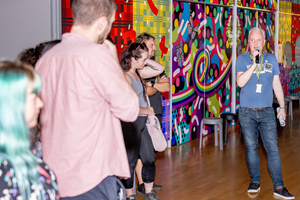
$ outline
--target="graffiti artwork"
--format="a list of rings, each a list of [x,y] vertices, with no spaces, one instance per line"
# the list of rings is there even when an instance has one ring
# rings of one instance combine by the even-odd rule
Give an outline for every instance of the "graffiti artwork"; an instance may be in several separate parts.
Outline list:
[[[199,137],[200,131],[200,123],[203,117],[208,117],[219,116],[223,111],[231,112],[231,102],[230,94],[231,90],[229,77],[231,69],[232,26],[231,21],[232,17],[230,8],[228,8],[181,2],[173,2],[173,12],[172,41],[173,47],[172,51],[173,55],[172,64],[172,130],[173,134],[172,141],[172,145],[177,145]],[[206,127],[204,134],[211,133],[210,127]]]

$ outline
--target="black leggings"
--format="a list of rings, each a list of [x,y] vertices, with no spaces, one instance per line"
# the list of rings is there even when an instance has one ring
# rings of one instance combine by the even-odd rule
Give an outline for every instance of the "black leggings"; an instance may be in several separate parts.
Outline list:
[[[143,181],[146,183],[154,182],[155,172],[155,154],[154,149],[151,138],[148,132],[146,125],[147,116],[139,116],[135,122],[131,123],[121,122],[124,139],[125,144],[126,148],[130,171],[131,178],[124,180],[123,178],[122,182],[127,190],[128,189],[133,188],[134,173],[136,164],[139,157],[140,157],[143,163],[142,174]]]

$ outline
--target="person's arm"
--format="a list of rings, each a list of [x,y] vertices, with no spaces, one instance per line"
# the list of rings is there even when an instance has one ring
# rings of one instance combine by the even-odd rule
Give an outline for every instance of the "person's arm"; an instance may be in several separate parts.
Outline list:
[[[253,74],[254,71],[257,66],[257,63],[255,63],[255,59],[253,59],[253,62],[252,64],[246,71],[242,72],[237,72],[236,76],[237,84],[240,88],[244,87],[250,79]],[[253,58],[254,58],[260,53],[257,51],[255,51],[253,55]],[[239,57],[236,63],[236,65],[240,65],[244,63],[239,62]]]
[[[152,82],[148,82],[146,83],[147,91],[148,96],[150,96],[154,95],[157,91],[162,92],[169,92],[170,90],[170,83],[168,77],[165,75],[163,75],[159,80],[159,81],[154,83],[152,88]]]
[[[147,93],[147,95],[150,96],[154,95],[158,90],[151,86],[151,82],[148,82],[147,83],[146,87]],[[150,83],[150,85],[148,84]]]
[[[159,63],[153,60],[148,59],[147,62],[147,64],[150,66],[146,66],[141,70],[139,70],[140,73],[142,78],[145,79],[149,78],[154,77],[160,74],[164,71],[165,67]]]
[[[107,39],[105,41],[104,39],[104,44],[112,54],[115,60],[119,63],[119,61],[117,53],[116,47],[112,42]]]
[[[139,114],[142,115],[155,115],[153,107],[150,107],[146,108],[140,107]]]
[[[168,77],[165,75],[163,75],[159,80],[158,82],[154,83],[153,87],[160,92],[169,92],[170,90],[170,83]]]
[[[279,75],[275,75],[273,81],[273,89],[276,97],[279,103],[280,107],[282,107],[282,109],[279,109],[279,111],[277,115],[277,117],[278,119],[280,115],[282,115],[285,121],[286,117],[286,113],[284,108],[285,108],[284,94],[282,88],[282,86],[280,80]]]

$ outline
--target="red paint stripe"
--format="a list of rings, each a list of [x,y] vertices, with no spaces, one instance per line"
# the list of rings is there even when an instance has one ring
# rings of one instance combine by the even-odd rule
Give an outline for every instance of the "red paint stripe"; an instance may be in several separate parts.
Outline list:
[[[161,42],[159,43],[159,47],[162,53],[161,54],[161,59],[163,56],[163,54],[167,54],[168,50],[168,49],[165,45],[165,35],[163,35],[161,39]]]
[[[157,15],[159,10],[157,9],[152,0],[147,0],[148,3],[151,10],[154,14],[156,17]]]

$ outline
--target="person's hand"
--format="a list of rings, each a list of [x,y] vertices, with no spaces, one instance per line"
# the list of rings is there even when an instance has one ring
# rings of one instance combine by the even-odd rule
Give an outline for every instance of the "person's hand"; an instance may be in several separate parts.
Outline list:
[[[163,75],[159,80],[158,82],[169,82],[169,80],[167,76],[165,75]]]
[[[278,120],[279,118],[279,116],[282,115],[285,121],[286,119],[286,114],[285,109],[279,109],[279,111],[277,115]]]
[[[107,46],[108,49],[112,52],[116,52],[116,47],[112,42],[107,39],[105,39],[103,43],[106,47]]]
[[[104,39],[103,45],[105,45],[112,54],[114,57],[118,58],[117,54],[117,50],[115,45],[113,43],[106,39],[105,41]]]
[[[256,56],[259,55],[259,51],[254,51],[253,56],[252,54],[253,58],[252,60],[253,64],[253,65],[257,66],[258,64],[254,61],[256,61]]]
[[[153,107],[148,107],[147,110],[147,114],[150,115],[155,115]]]

